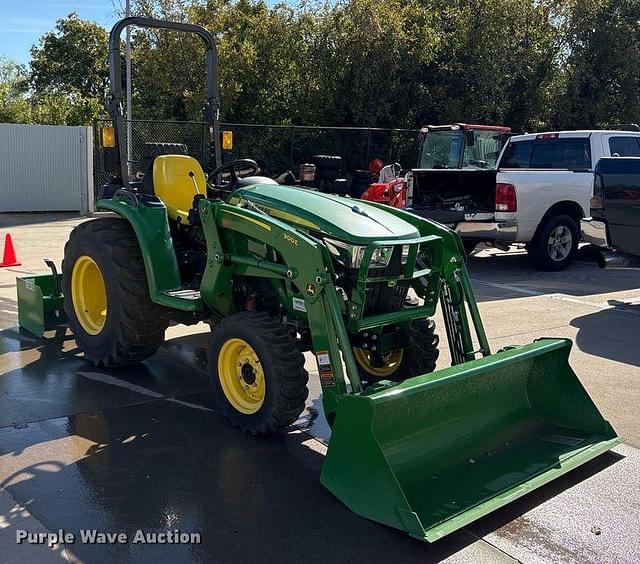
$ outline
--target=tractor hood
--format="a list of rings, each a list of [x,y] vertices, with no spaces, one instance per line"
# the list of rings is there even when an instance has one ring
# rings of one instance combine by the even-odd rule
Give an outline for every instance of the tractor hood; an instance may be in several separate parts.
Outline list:
[[[267,184],[260,184],[241,188],[233,193],[229,203],[234,204],[248,200],[271,216],[306,230],[314,231],[329,235],[341,240],[358,244],[364,244],[378,240],[419,238],[419,232],[413,225],[391,214],[372,206],[361,200],[321,193],[298,187]]]

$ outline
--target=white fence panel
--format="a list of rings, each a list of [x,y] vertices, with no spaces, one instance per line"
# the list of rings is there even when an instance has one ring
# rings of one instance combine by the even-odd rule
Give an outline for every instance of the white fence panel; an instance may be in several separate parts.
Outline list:
[[[84,214],[93,211],[93,193],[92,128],[80,127],[10,124],[0,124],[0,212],[59,211],[79,211]]]

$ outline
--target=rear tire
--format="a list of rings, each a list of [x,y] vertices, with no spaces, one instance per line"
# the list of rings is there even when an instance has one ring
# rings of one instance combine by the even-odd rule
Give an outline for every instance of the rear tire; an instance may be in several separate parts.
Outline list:
[[[371,359],[371,353],[354,347],[354,354],[360,377],[364,382],[371,382],[383,379],[395,381],[401,381],[416,376],[434,371],[439,354],[439,337],[435,332],[435,322],[431,319],[420,319],[412,322],[411,329],[410,345],[404,348],[377,359]]]
[[[534,239],[528,248],[529,257],[534,267],[547,271],[557,271],[565,269],[574,260],[577,250],[580,235],[577,223],[572,217],[563,214],[551,217],[540,227]]]
[[[264,312],[251,312],[247,311],[234,314],[224,319],[213,328],[209,357],[209,373],[216,400],[223,413],[232,424],[254,435],[271,434],[294,423],[304,409],[307,396],[308,373],[304,368],[304,357],[299,349],[297,341],[278,319]]]
[[[329,155],[315,155],[311,157],[311,162],[316,165],[317,171],[330,171],[328,170],[339,172],[343,167],[343,159],[341,156]]]
[[[154,354],[163,341],[168,322],[165,309],[150,300],[145,267],[136,236],[128,221],[120,218],[101,218],[82,223],[73,230],[65,247],[63,264],[64,308],[77,344],[87,359],[98,365],[109,367],[122,366],[139,362]],[[80,278],[80,271],[83,266],[93,270],[92,278],[88,278],[84,286]],[[104,311],[89,313],[92,299],[98,310],[104,305]]]

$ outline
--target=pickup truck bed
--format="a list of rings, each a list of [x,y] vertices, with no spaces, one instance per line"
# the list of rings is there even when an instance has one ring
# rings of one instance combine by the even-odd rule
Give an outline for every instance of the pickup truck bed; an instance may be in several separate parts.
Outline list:
[[[407,207],[417,215],[438,221],[456,229],[467,242],[466,247],[471,248],[478,242],[485,242],[504,249],[513,243],[525,244],[535,267],[546,270],[560,270],[569,265],[574,258],[580,236],[580,222],[589,212],[595,165],[602,157],[617,156],[640,157],[640,132],[604,130],[541,133],[512,136],[504,147],[497,162],[497,170],[477,169],[420,169],[412,171],[409,179]]]
[[[411,206],[416,209],[445,212],[452,211],[472,213],[483,212],[493,212],[495,207],[496,170],[467,169],[445,170],[424,170],[418,169],[413,171],[413,186]]]

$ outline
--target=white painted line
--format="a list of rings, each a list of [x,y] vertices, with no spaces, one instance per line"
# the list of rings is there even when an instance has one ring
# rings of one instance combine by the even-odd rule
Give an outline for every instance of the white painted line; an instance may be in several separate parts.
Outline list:
[[[92,380],[106,384],[128,389],[137,393],[155,398],[165,398],[162,394],[141,386],[135,385],[109,375],[95,372],[85,371],[76,371],[77,374]]]
[[[167,401],[181,405],[187,407],[204,411],[214,412],[214,410],[205,406],[184,401],[173,398],[165,398]]]
[[[98,382],[127,389],[131,391],[157,399],[161,399],[187,407],[207,411],[214,411],[213,409],[200,405],[176,399],[177,398],[169,398],[160,393],[138,385],[127,382],[109,375],[95,372],[85,371],[76,371],[76,374]]]
[[[480,283],[486,285],[508,290],[527,295],[541,296],[546,294],[537,291],[518,287],[513,286],[505,284],[501,284],[482,280],[474,278],[470,278],[472,282]]]
[[[548,298],[587,306],[599,310],[611,310],[634,315],[640,315],[640,311],[624,308],[625,302],[620,305],[612,305],[607,302],[592,302],[559,293],[546,294],[535,290],[487,281],[474,278],[470,278],[472,282],[486,285],[530,296],[539,296]],[[640,298],[634,297],[627,300],[630,305],[635,305]]]

